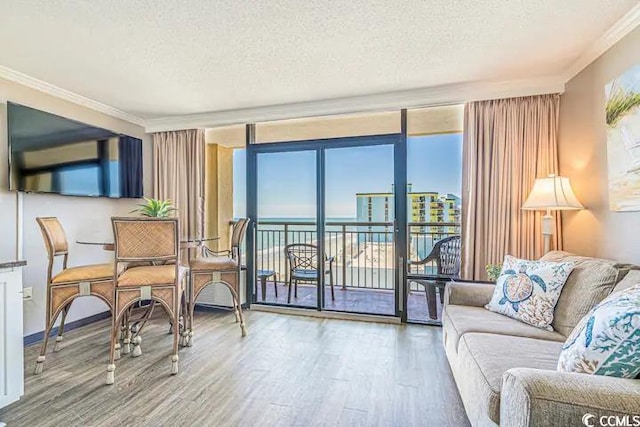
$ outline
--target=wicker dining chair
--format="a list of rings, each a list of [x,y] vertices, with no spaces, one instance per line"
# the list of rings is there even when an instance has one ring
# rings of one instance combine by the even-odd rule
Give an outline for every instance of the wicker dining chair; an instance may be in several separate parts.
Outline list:
[[[114,278],[116,284],[112,322],[110,353],[106,384],[113,384],[115,380],[115,350],[122,320],[136,302],[147,300],[160,304],[169,315],[173,330],[173,348],[171,358],[171,375],[178,374],[178,343],[181,323],[180,318],[184,302],[184,291],[183,280],[186,276],[187,269],[180,265],[179,223],[177,218],[121,218],[113,217],[112,222],[114,234],[115,265],[117,269]],[[134,346],[133,356],[141,355],[139,330],[130,338]]]
[[[410,280],[425,287],[425,291],[430,319],[437,319],[436,306],[436,288],[438,288],[440,296],[441,303],[443,303],[444,290],[446,283],[459,277],[461,262],[461,236],[457,235],[444,238],[436,242],[431,251],[424,259],[417,261],[410,261],[409,266],[418,266],[427,264],[433,262],[436,268],[435,274],[429,274],[425,273],[423,278],[413,276]]]
[[[294,243],[286,246],[284,250],[289,264],[288,290],[287,303],[291,303],[291,288],[294,287],[294,298],[297,298],[298,282],[308,282],[319,283],[318,266],[318,249],[316,245],[301,243]],[[331,291],[331,298],[335,301],[334,280],[334,275],[333,271],[334,257],[329,257],[325,255],[325,269],[324,274],[329,276],[329,283]]]
[[[234,225],[232,233],[231,245],[230,250],[214,251],[204,246],[203,253],[201,257],[190,260],[190,275],[188,295],[188,302],[187,329],[183,343],[188,346],[193,346],[193,320],[196,300],[203,289],[210,285],[220,283],[227,287],[231,293],[235,320],[240,323],[241,333],[243,337],[247,335],[247,329],[244,319],[240,299],[240,278],[242,254],[241,249],[250,220],[246,218],[241,218]]]
[[[72,305],[76,298],[87,296],[96,296],[105,302],[110,311],[113,311],[114,276],[114,265],[110,263],[68,267],[69,252],[67,239],[63,228],[57,217],[38,217],[36,219],[43,236],[48,256],[46,304],[45,327],[40,354],[36,361],[35,374],[40,374],[43,369],[48,340],[57,319],[61,314],[61,320],[58,330],[53,352],[59,351],[63,336],[66,317]],[[62,270],[53,276],[54,262],[62,256]],[[119,357],[119,347],[114,348],[117,357]]]

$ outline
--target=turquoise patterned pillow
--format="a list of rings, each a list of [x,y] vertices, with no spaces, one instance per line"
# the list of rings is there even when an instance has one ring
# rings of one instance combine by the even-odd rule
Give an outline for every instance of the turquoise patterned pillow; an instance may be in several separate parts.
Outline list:
[[[635,378],[640,372],[640,284],[631,288],[612,294],[595,307],[592,311],[583,318],[569,336],[563,347],[558,364],[558,371],[582,373],[628,378]]]
[[[521,321],[530,325],[547,330],[552,331],[553,313],[563,287],[574,266],[572,262],[556,262],[523,260],[507,255],[506,257],[491,300],[484,308]]]

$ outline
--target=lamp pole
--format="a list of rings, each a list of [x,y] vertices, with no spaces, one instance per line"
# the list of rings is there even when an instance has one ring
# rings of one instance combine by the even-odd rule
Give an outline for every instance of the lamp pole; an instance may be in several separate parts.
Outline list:
[[[548,207],[545,214],[542,218],[542,232],[544,240],[544,255],[550,251],[551,239],[554,233],[555,229],[554,217],[553,217],[549,208]]]

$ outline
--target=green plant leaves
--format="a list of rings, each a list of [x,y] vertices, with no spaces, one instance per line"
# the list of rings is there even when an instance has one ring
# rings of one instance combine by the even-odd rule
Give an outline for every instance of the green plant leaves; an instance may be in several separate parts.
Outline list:
[[[170,216],[172,212],[178,210],[173,206],[173,202],[170,200],[160,200],[152,198],[148,198],[144,197],[145,203],[139,204],[139,208],[130,213],[137,213],[143,216],[148,217],[165,218]]]

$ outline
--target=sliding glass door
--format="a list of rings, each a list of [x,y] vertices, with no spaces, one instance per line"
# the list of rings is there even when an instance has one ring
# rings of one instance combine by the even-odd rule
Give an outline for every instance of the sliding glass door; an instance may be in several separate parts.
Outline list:
[[[317,308],[318,303],[317,282],[297,280],[289,274],[290,256],[302,257],[304,249],[317,242],[317,154],[314,150],[257,153],[257,212],[255,232],[255,284],[254,289],[255,301],[275,304]],[[304,265],[309,270],[314,265]]]
[[[402,134],[247,145],[247,212],[253,223],[249,240],[250,257],[248,277],[252,303],[399,317],[402,305],[400,289],[403,278],[406,243],[403,220],[406,215],[406,175],[398,172],[398,158],[403,163],[406,159]]]
[[[372,314],[394,315],[396,311],[396,253],[395,248],[394,163],[393,158],[394,146],[390,144],[366,145],[343,148],[325,148],[325,228],[324,239],[333,281],[333,290],[329,293],[326,288],[323,308],[328,310]]]

